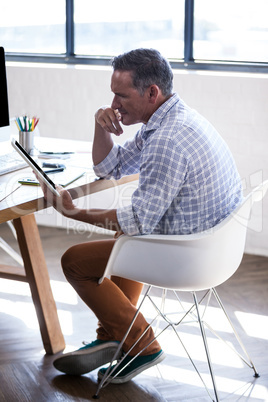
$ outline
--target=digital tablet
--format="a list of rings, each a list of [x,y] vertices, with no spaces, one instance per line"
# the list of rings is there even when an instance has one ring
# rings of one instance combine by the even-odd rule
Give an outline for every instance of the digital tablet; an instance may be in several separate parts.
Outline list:
[[[13,139],[11,143],[14,148],[28,164],[33,170],[36,174],[38,178],[41,181],[57,196],[60,196],[59,192],[56,190],[56,186],[55,184],[42,169],[33,159],[18,142],[14,139]]]

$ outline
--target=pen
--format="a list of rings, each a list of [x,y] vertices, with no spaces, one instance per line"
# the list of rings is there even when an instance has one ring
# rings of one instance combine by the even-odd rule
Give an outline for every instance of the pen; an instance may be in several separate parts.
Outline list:
[[[39,118],[36,118],[35,121],[34,126],[34,130],[39,121]]]
[[[23,120],[24,118],[24,131],[28,131],[27,127],[27,123],[26,116],[24,116]]]
[[[21,131],[24,131],[23,126],[23,119],[19,117],[18,120],[19,124],[21,128]]]
[[[48,152],[44,151],[40,151],[40,154],[55,155],[63,155],[68,154],[72,154],[75,153],[71,151],[61,152],[50,152],[50,151]]]
[[[22,131],[21,123],[19,118],[18,116],[15,120],[19,131]]]
[[[64,168],[54,168],[56,169],[44,170],[44,171],[46,174],[55,173],[64,171]]]
[[[50,169],[54,168],[52,169],[59,168],[66,168],[66,166],[65,165],[61,163],[57,163],[43,162],[42,167],[45,168],[52,168]]]
[[[15,122],[19,131],[20,131],[20,127],[17,120],[15,120]]]

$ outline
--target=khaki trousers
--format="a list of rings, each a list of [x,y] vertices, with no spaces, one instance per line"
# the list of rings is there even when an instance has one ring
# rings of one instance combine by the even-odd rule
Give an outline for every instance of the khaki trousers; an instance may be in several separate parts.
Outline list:
[[[66,278],[89,308],[94,312],[99,321],[97,332],[97,339],[121,341],[129,326],[136,312],[136,306],[143,287],[141,283],[114,276],[111,279],[105,278],[101,285],[97,282],[102,276],[114,244],[116,240],[112,239],[110,240],[92,241],[87,243],[75,245],[66,251],[62,258],[62,267]],[[127,351],[138,338],[148,325],[143,315],[139,313],[133,326],[123,346],[123,350]],[[137,353],[155,337],[151,326],[146,333],[137,344],[130,354],[134,355]],[[156,339],[141,355],[148,355],[158,352],[161,348]]]

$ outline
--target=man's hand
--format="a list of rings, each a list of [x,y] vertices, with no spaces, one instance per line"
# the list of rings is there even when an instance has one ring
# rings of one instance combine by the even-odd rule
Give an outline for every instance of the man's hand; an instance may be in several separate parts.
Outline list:
[[[58,196],[54,195],[44,183],[40,181],[41,182],[39,182],[44,194],[44,197],[48,203],[52,205],[56,210],[65,216],[69,217],[73,217],[74,216],[76,211],[73,202],[72,198],[69,192],[62,187],[57,185],[56,186],[57,191],[59,192],[60,196]]]
[[[54,208],[63,215],[69,218],[73,218],[73,219],[111,230],[116,231],[115,239],[116,238],[123,234],[118,221],[116,211],[115,209],[108,210],[100,209],[81,209],[73,204],[72,198],[69,192],[60,186],[56,186],[57,191],[59,192],[60,196],[56,196],[44,183],[40,181],[40,185],[44,193],[44,197],[49,204],[53,205]]]
[[[115,110],[110,107],[102,107],[96,112],[95,117],[96,123],[100,125],[106,132],[114,134],[118,136],[122,134],[123,130],[120,123],[119,123],[121,119],[121,115],[117,109]]]

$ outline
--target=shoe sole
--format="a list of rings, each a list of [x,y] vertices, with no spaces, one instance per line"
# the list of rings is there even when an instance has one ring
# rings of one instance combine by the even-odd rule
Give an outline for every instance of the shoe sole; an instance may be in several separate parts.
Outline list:
[[[73,375],[81,375],[89,372],[93,370],[110,362],[112,359],[118,347],[118,343],[110,342],[90,348],[80,350],[66,354],[57,359],[53,363],[54,367],[58,370],[66,374]]]
[[[158,357],[151,361],[138,367],[134,370],[132,371],[128,374],[123,377],[119,377],[120,375],[117,377],[111,379],[111,381],[109,378],[109,383],[116,384],[120,384],[125,383],[129,381],[134,377],[141,373],[143,371],[153,366],[158,364],[164,360],[166,356],[164,352],[162,352]],[[104,374],[102,374],[99,370],[98,375],[98,379],[100,380],[103,378]]]

